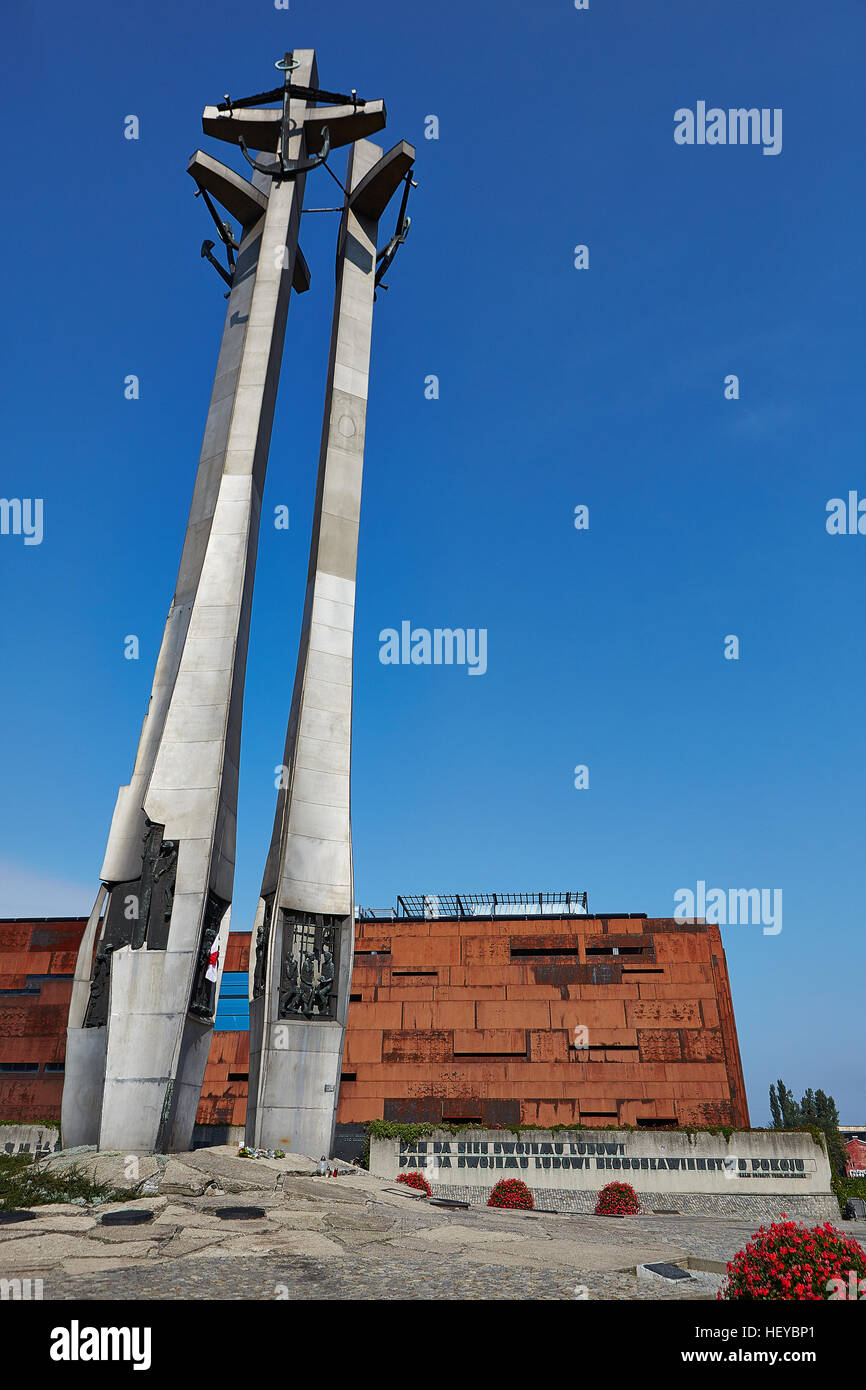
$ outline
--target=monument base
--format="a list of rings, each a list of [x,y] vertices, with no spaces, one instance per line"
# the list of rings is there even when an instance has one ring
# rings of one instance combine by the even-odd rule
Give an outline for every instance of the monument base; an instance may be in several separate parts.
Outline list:
[[[251,1147],[276,1148],[314,1158],[331,1157],[333,1152],[336,1105],[343,1047],[343,1028],[339,1022],[314,1021],[307,1023],[291,1021],[271,1025],[264,1085],[256,1106],[253,1102],[262,1056],[250,1054],[250,1093],[246,1129],[246,1142]]]

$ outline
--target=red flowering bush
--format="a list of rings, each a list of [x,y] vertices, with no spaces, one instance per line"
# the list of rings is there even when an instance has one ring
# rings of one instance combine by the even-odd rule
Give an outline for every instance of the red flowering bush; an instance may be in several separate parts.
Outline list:
[[[830,1222],[810,1228],[786,1218],[784,1213],[780,1221],[761,1228],[727,1266],[728,1283],[717,1295],[718,1299],[824,1301],[851,1297],[851,1291],[857,1297],[859,1280],[866,1278],[866,1252],[857,1242],[842,1235]],[[848,1279],[853,1270],[854,1280]],[[841,1284],[830,1284],[837,1279]]]
[[[427,1197],[432,1196],[432,1189],[430,1184],[420,1171],[414,1170],[399,1175],[396,1181],[419,1191],[423,1191]]]
[[[490,1207],[525,1210],[534,1210],[534,1202],[532,1193],[525,1183],[519,1179],[501,1179],[493,1188],[486,1204]]]
[[[630,1184],[623,1182],[611,1182],[600,1191],[595,1208],[595,1214],[619,1216],[640,1214],[641,1208],[636,1192]]]

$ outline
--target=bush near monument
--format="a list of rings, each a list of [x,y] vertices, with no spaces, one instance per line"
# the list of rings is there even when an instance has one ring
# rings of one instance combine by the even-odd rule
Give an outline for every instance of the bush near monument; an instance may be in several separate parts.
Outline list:
[[[420,1171],[413,1171],[398,1175],[397,1182],[417,1190],[424,1192],[427,1197],[432,1196],[432,1187],[428,1181]]]
[[[622,1182],[613,1182],[606,1185],[599,1193],[594,1214],[619,1216],[640,1214],[641,1209],[639,1200],[635,1191],[630,1184]]]
[[[531,1191],[521,1179],[502,1179],[494,1186],[488,1199],[487,1205],[491,1207],[524,1210],[534,1210],[534,1201]]]
[[[823,1301],[846,1297],[832,1281],[841,1281],[841,1289],[849,1289],[849,1276],[852,1270],[857,1281],[866,1278],[866,1252],[857,1242],[842,1235],[829,1223],[811,1228],[788,1219],[761,1228],[727,1266],[728,1284],[718,1292],[717,1298],[726,1300]]]
[[[122,1200],[128,1195],[115,1189],[108,1184],[94,1183],[76,1165],[62,1171],[44,1169],[34,1155],[26,1154],[0,1155],[0,1211],[23,1209],[54,1203],[71,1203],[86,1205]]]

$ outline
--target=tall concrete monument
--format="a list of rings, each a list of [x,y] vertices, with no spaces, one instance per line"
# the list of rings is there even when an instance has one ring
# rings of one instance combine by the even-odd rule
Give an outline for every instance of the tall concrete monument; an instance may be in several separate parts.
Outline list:
[[[260,512],[291,289],[304,291],[310,278],[297,241],[307,173],[326,163],[331,150],[349,144],[351,180],[342,217],[340,261],[337,314],[344,326],[332,349],[327,396],[339,401],[333,461],[320,475],[317,513],[324,584],[309,589],[304,645],[334,662],[345,661],[347,585],[353,580],[358,508],[353,472],[363,436],[370,323],[354,287],[356,272],[371,286],[378,278],[375,227],[398,170],[408,179],[408,146],[384,156],[363,138],[385,126],[384,104],[319,90],[314,51],[297,49],[277,64],[284,81],[278,89],[204,109],[203,132],[237,146],[254,171],[252,182],[199,150],[187,167],[214,220],[229,263],[223,268],[207,240],[201,250],[228,285],[226,318],[174,598],[169,612],[131,780],[119,791],[101,874],[102,884],[80,947],[70,1009],[62,1116],[63,1143],[145,1152],[189,1149],[210,1041],[233,888],[241,714]],[[316,910],[350,921],[348,947],[339,946],[351,969],[351,870],[321,855],[313,868],[301,863],[290,872],[321,877]],[[302,778],[291,796],[316,802],[320,791]],[[239,235],[218,214],[215,201],[240,225]],[[347,684],[340,676],[319,670],[317,680]],[[311,692],[310,708],[325,713],[324,698]],[[323,780],[331,774],[328,747],[322,753]],[[306,708],[303,684],[296,702],[299,718]],[[324,987],[319,967],[316,998],[321,1001]],[[333,630],[339,647],[322,646]],[[348,731],[348,705],[344,697],[340,706]],[[311,911],[304,896],[291,906]],[[340,282],[347,284],[342,317]],[[308,734],[328,745],[329,734]],[[339,954],[340,979],[349,979]]]
[[[285,1148],[312,1155],[331,1155],[353,956],[354,920],[350,808],[352,664],[356,568],[373,309],[376,285],[385,267],[377,264],[378,223],[388,203],[402,182],[404,193],[396,234],[380,256],[386,265],[406,232],[405,205],[415,150],[403,142],[387,153],[364,139],[353,146],[338,245],[337,280],[309,570],[298,660],[271,846],[264,873],[251,968],[250,1071],[246,1132],[248,1145]]]

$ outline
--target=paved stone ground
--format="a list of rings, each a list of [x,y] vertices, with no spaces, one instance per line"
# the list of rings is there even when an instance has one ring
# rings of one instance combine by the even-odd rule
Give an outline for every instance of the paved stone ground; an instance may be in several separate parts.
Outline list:
[[[0,1278],[42,1278],[45,1299],[526,1300],[708,1299],[716,1295],[712,1275],[676,1285],[638,1281],[635,1267],[653,1261],[704,1261],[720,1269],[753,1233],[754,1226],[718,1217],[655,1216],[614,1219],[586,1215],[504,1212],[476,1206],[467,1211],[437,1208],[391,1182],[341,1164],[341,1178],[317,1177],[312,1161],[290,1154],[285,1160],[240,1160],[233,1149],[223,1147],[176,1157],[141,1160],[138,1168],[122,1155],[77,1155],[80,1166],[119,1186],[147,1180],[158,1194],[97,1207],[63,1204],[34,1209],[37,1219],[0,1227]],[[132,1207],[153,1211],[153,1220],[136,1227],[101,1226],[101,1213]],[[263,1218],[224,1221],[216,1213],[223,1206],[264,1208]],[[842,1223],[843,1231],[866,1243],[866,1224]],[[58,1169],[77,1158],[60,1154],[47,1162]]]
[[[136,1300],[141,1299],[230,1300],[469,1301],[531,1301],[714,1298],[716,1293],[703,1284],[640,1286],[634,1273],[587,1273],[505,1267],[493,1264],[457,1265],[450,1256],[426,1254],[418,1263],[378,1253],[371,1255],[347,1253],[344,1259],[328,1261],[299,1257],[287,1259],[240,1257],[211,1271],[186,1261],[181,1266],[124,1270],[87,1278],[52,1278],[45,1283],[44,1298],[71,1300]]]

